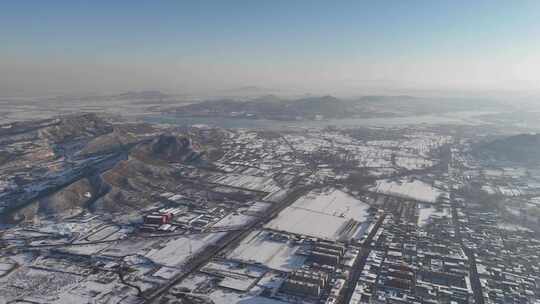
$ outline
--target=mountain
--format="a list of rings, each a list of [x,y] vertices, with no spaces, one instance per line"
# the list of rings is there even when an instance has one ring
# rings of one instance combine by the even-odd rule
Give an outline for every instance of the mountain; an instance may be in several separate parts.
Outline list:
[[[149,90],[147,91],[131,91],[111,96],[116,99],[125,100],[136,99],[151,100],[160,99],[164,99],[169,97],[170,96],[159,91],[153,90]]]
[[[87,113],[85,114],[64,116],[56,120],[54,124],[40,130],[40,137],[45,138],[56,143],[62,143],[69,140],[84,138],[91,138],[109,133],[113,131],[112,125],[94,113]]]
[[[415,97],[406,95],[390,96],[365,96],[357,98],[343,99],[332,96],[312,96],[293,99],[283,99],[273,95],[263,95],[263,96],[246,100],[241,100],[228,98],[215,100],[209,100],[198,103],[180,106],[170,110],[175,114],[182,117],[193,116],[220,117],[259,118],[279,120],[313,119],[328,118],[375,117],[404,116],[434,114],[461,111],[481,111],[501,109],[503,105],[496,101],[480,99],[450,98],[433,98]]]
[[[225,99],[206,101],[200,103],[187,105],[175,109],[172,111],[181,116],[212,116],[264,118],[268,119],[285,120],[293,120],[299,117],[307,119],[313,119],[319,116],[334,118],[340,118],[349,116],[355,112],[350,110],[355,106],[349,101],[345,101],[332,96],[311,97],[289,100],[281,99],[273,95],[267,95],[246,101],[242,101],[231,99]]]
[[[199,158],[200,154],[193,149],[192,143],[190,138],[182,136],[177,136],[165,134],[162,134],[148,142],[143,143],[134,148],[131,154],[140,159],[147,160],[154,160],[170,162],[179,162],[184,163],[193,161]]]

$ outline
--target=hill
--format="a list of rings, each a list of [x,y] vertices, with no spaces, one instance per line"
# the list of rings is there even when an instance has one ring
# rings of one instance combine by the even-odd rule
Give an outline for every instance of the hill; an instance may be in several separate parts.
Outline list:
[[[345,101],[332,96],[308,97],[290,100],[282,99],[272,95],[268,95],[246,101],[242,101],[230,99],[225,99],[206,101],[199,103],[187,105],[172,110],[180,116],[214,116],[262,118],[280,120],[292,120],[300,118],[309,119],[314,119],[320,116],[332,118],[344,118],[355,112],[350,110],[354,105],[349,101]]]

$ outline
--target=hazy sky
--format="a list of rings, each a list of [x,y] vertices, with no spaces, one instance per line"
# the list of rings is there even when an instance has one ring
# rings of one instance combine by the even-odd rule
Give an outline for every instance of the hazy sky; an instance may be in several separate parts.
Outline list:
[[[217,90],[249,86],[320,93],[349,94],[377,91],[385,92],[426,90],[469,91],[540,91],[540,1],[490,0],[414,1],[410,0],[382,1],[278,1],[235,0],[105,1],[6,0],[0,2],[0,96],[65,92],[116,91],[158,88],[174,92]]]

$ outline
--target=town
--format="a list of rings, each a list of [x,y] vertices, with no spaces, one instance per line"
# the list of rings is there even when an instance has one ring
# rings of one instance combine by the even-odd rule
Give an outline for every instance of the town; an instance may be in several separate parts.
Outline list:
[[[533,211],[540,206],[540,171],[507,162],[497,162],[475,153],[475,145],[481,136],[468,132],[457,133],[433,126],[417,126],[386,128],[311,128],[282,131],[239,129],[219,129],[200,125],[166,132],[179,135],[157,135],[157,129],[129,127],[141,142],[117,152],[110,150],[84,155],[65,149],[61,158],[56,150],[40,159],[43,168],[40,172],[30,171],[24,182],[12,173],[25,164],[24,159],[11,163],[10,170],[2,170],[2,196],[10,198],[4,202],[5,220],[0,236],[0,302],[5,303],[85,303],[91,299],[97,303],[472,303],[537,303],[540,299],[538,218]],[[58,192],[58,185],[47,195],[36,183],[47,189],[47,180],[68,179],[75,164],[99,161],[99,186],[90,177],[87,185],[68,186]],[[25,144],[26,137],[16,134],[3,142],[4,152]],[[75,198],[85,203],[61,208],[58,202]],[[54,212],[47,212],[45,206],[55,206]],[[119,131],[104,130],[102,136]],[[85,143],[96,141],[94,133]],[[112,124],[112,130],[127,128]],[[84,177],[91,165],[80,171]],[[182,158],[171,158],[182,151]]]

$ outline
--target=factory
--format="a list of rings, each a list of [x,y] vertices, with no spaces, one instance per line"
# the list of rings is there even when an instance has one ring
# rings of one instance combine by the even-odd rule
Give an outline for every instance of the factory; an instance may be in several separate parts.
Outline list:
[[[326,265],[335,266],[339,265],[342,258],[345,252],[346,248],[345,246],[336,243],[320,242],[315,243],[311,252],[311,256],[310,257],[313,262],[322,265]]]
[[[289,277],[285,280],[282,286],[282,291],[286,293],[295,294],[314,297],[320,297],[322,290],[327,286],[328,282],[328,274],[321,271],[298,270],[290,273]]]
[[[164,231],[174,231],[176,228],[176,226],[171,225],[174,216],[183,212],[181,208],[163,208],[161,209],[144,216],[143,221],[143,225],[140,229],[147,231],[159,230]]]

